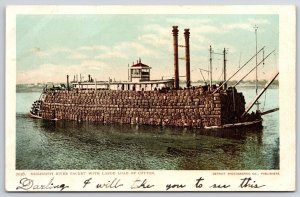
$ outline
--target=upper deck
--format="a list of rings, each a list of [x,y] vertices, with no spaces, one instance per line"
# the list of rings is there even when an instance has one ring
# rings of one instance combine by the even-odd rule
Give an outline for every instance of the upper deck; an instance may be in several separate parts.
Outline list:
[[[71,83],[75,89],[93,89],[118,90],[125,90],[146,91],[151,91],[160,89],[165,88],[172,88],[174,83],[174,79],[167,79],[165,80],[153,80],[136,82],[130,81],[108,81],[82,82],[71,82]]]

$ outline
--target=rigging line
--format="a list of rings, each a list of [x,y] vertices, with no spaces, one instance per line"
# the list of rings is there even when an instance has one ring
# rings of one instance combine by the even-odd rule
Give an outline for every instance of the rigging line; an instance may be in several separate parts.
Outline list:
[[[205,83],[206,83],[206,81],[200,68],[199,69],[200,73]]]
[[[218,79],[218,82],[222,76],[224,72],[224,70],[222,70],[222,72]]]
[[[219,86],[213,93],[213,94],[219,90],[220,90],[221,87],[225,84],[232,78],[244,67],[259,53],[265,48],[265,46],[263,47],[254,55],[241,67],[230,77]]]
[[[256,102],[262,95],[266,90],[268,87],[269,89],[269,87],[279,74],[279,72],[277,72],[271,79],[264,87],[260,92],[260,93],[255,96],[255,97],[248,106],[245,110],[241,117],[242,117],[246,114],[247,114],[249,110],[253,107]]]
[[[265,92],[264,104],[262,110],[263,112],[264,110],[266,101],[267,89]]]
[[[241,57],[242,53],[240,51],[239,64],[239,69],[240,67],[241,61]]]
[[[245,75],[232,87],[235,87],[237,85],[244,79],[256,68],[262,63],[264,62],[264,60],[268,58],[275,50],[274,50],[270,53],[260,62],[253,68]]]
[[[198,69],[202,71],[209,72],[209,71],[204,69],[198,68]]]
[[[211,52],[214,54],[223,55],[223,53]]]

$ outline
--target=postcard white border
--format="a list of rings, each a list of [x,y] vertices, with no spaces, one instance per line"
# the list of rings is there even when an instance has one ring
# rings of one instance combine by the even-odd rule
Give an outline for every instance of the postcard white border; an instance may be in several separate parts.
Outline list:
[[[295,123],[296,105],[295,101],[296,97],[296,82],[295,78],[296,74],[296,27],[295,6],[196,6],[191,6],[8,6],[6,10],[6,91],[5,100],[6,106],[5,127],[5,146],[6,150],[5,171],[5,187],[7,191],[15,191],[24,172],[27,176],[34,177],[35,181],[39,183],[47,184],[53,176],[55,178],[54,182],[58,184],[64,183],[70,186],[62,191],[166,191],[166,184],[178,184],[185,183],[186,187],[179,189],[173,189],[167,191],[295,191],[295,178],[296,174],[295,167],[296,146]],[[139,171],[128,171],[129,175],[118,175],[122,180],[126,186],[118,188],[96,189],[94,183],[112,179],[112,175],[102,175],[103,172],[125,172],[118,170],[107,171],[101,170],[61,170],[43,171],[15,170],[16,130],[16,85],[16,14],[119,14],[127,14],[234,14],[279,14],[279,73],[280,88],[279,92],[280,118],[280,170],[262,170],[230,171],[226,170],[218,171],[190,171],[186,170],[178,171],[169,170]],[[243,175],[212,175],[217,172],[234,173],[250,173],[257,183],[267,184],[265,187],[253,189],[244,189],[238,188],[241,178],[246,177]],[[132,183],[135,178],[143,179],[147,178],[149,184],[155,184],[155,187],[147,189],[131,189]],[[232,187],[225,189],[214,189],[207,187],[215,183],[220,184],[231,184]],[[200,177],[204,177],[206,186],[199,188],[195,188],[195,181]],[[94,182],[83,188],[83,181],[91,177]],[[32,173],[53,173],[53,175],[43,176],[33,176]],[[278,173],[281,175],[260,175],[264,172],[271,172]],[[31,190],[32,191],[59,191],[56,189],[43,190],[41,189]],[[97,173],[99,171],[100,175],[89,175],[89,173]],[[70,173],[83,173],[80,175],[70,175]],[[69,175],[62,175],[66,173]]]

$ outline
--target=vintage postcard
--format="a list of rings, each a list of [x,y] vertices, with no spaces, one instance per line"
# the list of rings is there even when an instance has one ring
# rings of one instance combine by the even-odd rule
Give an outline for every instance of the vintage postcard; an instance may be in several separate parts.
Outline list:
[[[27,192],[112,191],[164,191],[168,192],[189,191],[295,191],[295,97],[296,26],[295,6],[275,6],[7,6],[6,11],[6,168],[5,182],[7,191]]]

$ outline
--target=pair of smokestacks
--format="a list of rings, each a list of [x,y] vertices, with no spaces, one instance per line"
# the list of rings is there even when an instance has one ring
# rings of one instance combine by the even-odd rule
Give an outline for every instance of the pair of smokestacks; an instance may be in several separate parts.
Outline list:
[[[173,36],[174,54],[174,85],[175,89],[179,89],[179,73],[178,68],[179,70],[178,59],[178,35],[179,29],[178,31],[178,26],[173,26],[173,31],[172,29]],[[190,88],[189,87],[191,86],[190,73],[190,55],[189,42],[189,38],[190,34],[189,29],[184,29],[185,47],[185,53],[186,71],[186,87]]]

